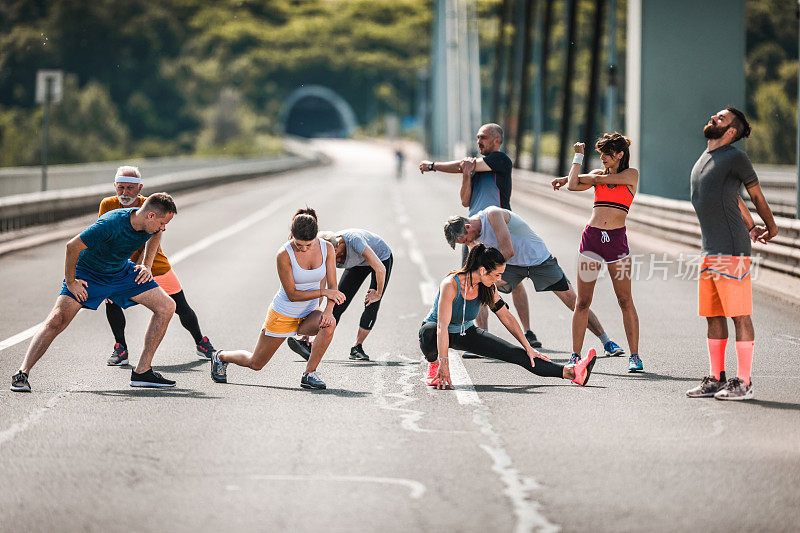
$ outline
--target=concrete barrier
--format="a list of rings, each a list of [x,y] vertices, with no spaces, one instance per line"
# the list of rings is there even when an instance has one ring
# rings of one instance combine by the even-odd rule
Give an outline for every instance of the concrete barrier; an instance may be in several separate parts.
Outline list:
[[[63,219],[96,211],[101,200],[112,194],[110,176],[107,183],[82,187],[14,195],[0,198],[0,233],[35,225],[52,223]],[[308,167],[328,163],[326,156],[313,151],[299,143],[291,143],[292,154],[270,158],[241,161],[200,168],[196,168],[146,177],[147,188],[151,191],[164,191],[172,193],[197,187],[213,185]]]
[[[638,193],[627,219],[627,225],[632,228],[653,234],[666,239],[698,248],[701,246],[701,232],[694,209],[689,201],[674,200]],[[776,217],[779,233],[769,244],[753,243],[752,254],[761,256],[761,266],[776,271],[800,277],[800,220]],[[588,220],[593,204],[592,191],[576,192],[564,190],[553,191],[551,184],[553,176],[529,171],[516,169],[514,173],[514,190],[557,203],[568,209],[585,213]],[[759,223],[763,221],[753,212],[753,219]]]

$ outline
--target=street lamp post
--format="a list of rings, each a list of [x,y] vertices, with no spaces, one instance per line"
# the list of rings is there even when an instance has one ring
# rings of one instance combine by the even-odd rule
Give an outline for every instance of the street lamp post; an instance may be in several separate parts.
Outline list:
[[[41,175],[41,191],[47,190],[47,153],[49,122],[49,109],[51,103],[57,103],[61,102],[63,73],[59,70],[40,70],[37,72],[36,85],[36,103],[44,104],[43,127],[43,135],[41,157],[42,172]]]

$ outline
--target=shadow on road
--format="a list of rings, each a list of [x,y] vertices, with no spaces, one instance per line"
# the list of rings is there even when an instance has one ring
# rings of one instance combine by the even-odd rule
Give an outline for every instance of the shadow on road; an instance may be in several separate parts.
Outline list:
[[[700,382],[701,379],[690,377],[680,377],[648,372],[626,373],[610,373],[600,372],[595,369],[592,373],[594,375],[601,375],[615,377],[626,377],[638,380],[651,381],[670,381],[693,382]]]
[[[339,360],[337,361],[334,360],[330,361],[325,361],[326,365],[330,364],[335,365],[353,367],[371,367],[380,366],[397,367],[417,365],[421,363],[417,362],[387,361],[374,360],[370,361],[359,361]]]
[[[204,399],[220,399],[220,397],[207,395],[205,392],[190,389],[174,388],[148,389],[150,388],[133,388],[129,389],[109,390],[83,390],[71,391],[74,393],[81,393],[112,397],[170,397],[181,398]]]
[[[153,366],[154,370],[159,371],[179,373],[183,373],[194,369],[197,367],[209,362],[209,359],[198,359],[190,362],[173,365],[161,365]],[[135,367],[129,364],[117,365],[116,368],[131,370]]]
[[[741,403],[749,404],[771,409],[784,410],[791,410],[800,411],[800,404],[781,402],[762,400],[754,399]]]
[[[371,393],[359,391],[353,391],[342,389],[334,389],[330,388],[323,390],[305,389],[298,387],[288,387],[272,385],[249,384],[243,383],[232,383],[228,382],[227,386],[251,387],[264,388],[289,391],[294,392],[300,392],[304,394],[328,394],[336,396],[352,398],[371,396]]]

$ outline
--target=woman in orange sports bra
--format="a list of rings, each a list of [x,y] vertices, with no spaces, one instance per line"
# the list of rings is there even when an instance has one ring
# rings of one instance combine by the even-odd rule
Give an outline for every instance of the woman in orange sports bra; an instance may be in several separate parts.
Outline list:
[[[569,191],[581,191],[594,187],[594,202],[593,213],[582,235],[579,252],[579,273],[577,281],[577,300],[572,319],[573,353],[571,359],[579,360],[587,325],[588,314],[597,278],[604,262],[607,266],[623,317],[623,322],[630,350],[628,372],[638,372],[644,369],[638,353],[639,321],[638,315],[631,296],[631,260],[626,236],[625,221],[638,187],[639,171],[630,167],[629,139],[616,132],[603,134],[594,145],[600,154],[603,168],[594,170],[587,174],[579,174],[584,155],[584,143],[574,144],[575,155],[568,178],[555,178],[551,183],[556,191],[566,184]],[[606,350],[606,354],[619,355],[623,352]]]

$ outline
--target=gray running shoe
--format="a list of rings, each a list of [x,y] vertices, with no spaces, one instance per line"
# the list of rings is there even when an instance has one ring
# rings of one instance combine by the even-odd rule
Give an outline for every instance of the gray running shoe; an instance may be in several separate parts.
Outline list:
[[[107,366],[120,366],[128,364],[128,352],[126,348],[119,343],[115,343],[113,351],[111,356],[107,361]]]
[[[750,385],[745,385],[743,381],[737,377],[729,380],[723,389],[718,392],[714,395],[714,398],[720,400],[748,400],[754,397],[752,382],[752,380]]]
[[[20,370],[19,372],[12,377],[11,391],[20,392],[31,392],[31,388],[28,379],[28,375]]]
[[[299,340],[293,337],[289,337],[287,340],[287,344],[290,349],[299,355],[305,360],[308,361],[311,353],[311,343],[304,341]]]
[[[712,397],[719,391],[725,387],[726,383],[725,371],[721,372],[720,380],[715,379],[713,376],[705,376],[700,385],[687,391],[686,396],[690,398],[697,398]]]
[[[206,359],[210,359],[211,355],[214,350],[214,348],[207,336],[204,336],[200,343],[196,344],[196,352],[199,357]]]
[[[311,371],[313,372],[304,373],[301,379],[301,387],[307,389],[326,389],[326,384],[321,379],[316,371]]]
[[[359,345],[352,347],[350,353],[349,360],[365,361],[370,361],[369,357],[364,351],[362,345]]]
[[[218,383],[227,383],[227,379],[226,370],[228,363],[220,360],[219,355],[221,350],[217,350],[211,353],[211,376],[214,381]]]

